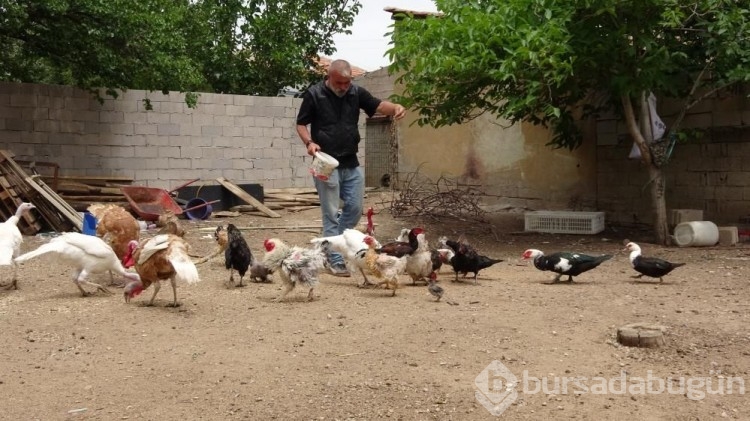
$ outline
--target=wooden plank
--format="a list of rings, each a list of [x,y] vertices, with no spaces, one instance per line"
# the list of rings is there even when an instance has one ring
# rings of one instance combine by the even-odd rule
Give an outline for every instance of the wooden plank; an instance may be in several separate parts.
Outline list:
[[[26,178],[26,182],[31,186],[51,204],[81,232],[83,225],[83,219],[80,214],[51,189],[47,184],[42,181],[41,176],[37,175],[34,175]]]
[[[310,203],[319,203],[319,199],[317,196],[313,197],[304,197],[296,195],[281,194],[271,193],[266,193],[264,190],[264,199],[271,201],[297,202]]]
[[[279,218],[282,216],[270,209],[264,205],[259,201],[247,193],[245,191],[235,184],[223,177],[220,177],[215,180],[235,195],[249,204],[254,206],[268,216],[274,218]]]
[[[114,196],[116,195],[86,195],[64,194],[64,193],[59,195],[66,201],[77,201],[81,202],[85,201],[94,202],[122,202],[127,200],[123,195]]]
[[[24,201],[21,196],[24,196],[27,201],[34,203],[37,207],[36,211],[46,218],[44,203],[35,203],[32,192],[23,179],[26,175],[22,168],[13,159],[14,155],[11,151],[5,150],[0,150],[0,185],[2,186],[3,196],[1,205],[8,210],[9,214],[6,218],[14,214],[18,206]],[[25,212],[19,222],[19,230],[26,235],[33,235],[40,231],[42,226],[34,212]]]
[[[291,187],[289,188],[280,188],[264,189],[264,196],[266,193],[277,194],[317,194],[317,190],[313,187],[312,188],[306,187],[301,188],[299,187],[295,188]]]

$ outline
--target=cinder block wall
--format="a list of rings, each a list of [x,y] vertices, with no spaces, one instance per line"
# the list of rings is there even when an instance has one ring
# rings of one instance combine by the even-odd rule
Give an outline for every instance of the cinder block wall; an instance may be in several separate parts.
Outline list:
[[[56,162],[60,167],[62,175],[111,176],[131,177],[140,185],[169,189],[195,177],[208,182],[222,176],[238,183],[261,183],[266,188],[309,187],[314,185],[309,173],[310,159],[296,133],[295,118],[301,99],[286,97],[263,97],[202,93],[195,109],[188,108],[181,93],[166,94],[136,90],[124,92],[116,99],[107,98],[102,105],[87,92],[72,87],[0,82],[0,148],[12,151],[18,159]],[[153,110],[146,111],[143,98],[151,99]],[[364,154],[364,141],[359,152]],[[364,137],[364,118],[361,127]]]
[[[737,224],[740,217],[750,216],[750,128],[750,101],[742,95],[709,99],[691,111],[684,120],[683,128],[709,129],[702,138],[676,144],[671,160],[664,168],[666,180],[667,209],[703,209],[704,219],[723,224]],[[598,203],[600,208],[607,211],[607,220],[615,222],[652,224],[653,220],[648,172],[640,160],[628,159],[632,141],[623,123],[612,119],[598,120],[597,131],[597,161]],[[676,103],[659,104],[659,114],[668,126],[677,111]]]

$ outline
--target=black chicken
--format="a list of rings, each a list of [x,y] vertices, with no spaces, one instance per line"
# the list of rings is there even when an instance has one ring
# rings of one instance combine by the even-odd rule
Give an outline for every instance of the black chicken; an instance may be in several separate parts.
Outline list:
[[[458,241],[450,240],[443,238],[439,241],[449,247],[455,254],[450,261],[455,273],[454,283],[458,281],[458,273],[462,273],[465,278],[469,272],[473,273],[474,284],[477,285],[477,276],[480,271],[505,260],[501,259],[495,259],[479,254],[476,249],[463,239],[463,237],[459,237]]]
[[[248,269],[253,261],[253,257],[251,251],[240,230],[234,224],[228,224],[226,229],[227,233],[228,243],[225,252],[225,265],[226,269],[230,269],[230,276],[229,283],[233,288],[234,284],[234,270],[236,270],[240,276],[239,288],[243,286],[243,278]]]
[[[630,260],[633,267],[640,274],[633,277],[636,278],[641,278],[643,275],[654,278],[659,278],[661,283],[663,281],[663,277],[677,267],[684,266],[686,263],[672,263],[662,259],[651,257],[643,257],[641,254],[641,249],[639,245],[630,241],[626,246],[626,250],[630,251]]]
[[[533,263],[536,268],[543,271],[551,271],[558,274],[552,282],[557,283],[562,275],[568,275],[568,282],[573,282],[573,277],[597,267],[603,262],[612,258],[612,255],[591,256],[586,254],[565,252],[559,252],[546,256],[542,251],[535,249],[527,249],[522,256],[525,259],[533,259]]]
[[[400,258],[406,255],[411,256],[418,247],[419,243],[417,239],[418,235],[425,231],[421,228],[417,227],[410,230],[408,234],[408,242],[398,241],[394,241],[384,244],[380,248],[376,248],[375,251],[380,254],[388,254],[388,255]]]

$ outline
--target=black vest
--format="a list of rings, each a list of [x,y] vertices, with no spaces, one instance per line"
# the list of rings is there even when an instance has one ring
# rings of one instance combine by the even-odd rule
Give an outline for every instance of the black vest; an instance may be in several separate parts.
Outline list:
[[[316,113],[315,119],[311,122],[311,134],[316,143],[320,145],[322,151],[336,158],[349,158],[357,153],[360,136],[358,128],[358,122],[360,114],[360,98],[358,86],[352,85],[343,97],[338,97],[329,89],[325,86],[325,82],[321,82],[308,89],[308,94]]]

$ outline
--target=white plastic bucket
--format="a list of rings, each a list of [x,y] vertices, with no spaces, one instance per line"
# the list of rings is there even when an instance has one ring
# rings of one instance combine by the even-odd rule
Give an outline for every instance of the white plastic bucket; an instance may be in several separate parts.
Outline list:
[[[718,243],[719,239],[719,231],[717,225],[709,221],[693,221],[689,222],[684,222],[677,225],[674,230],[674,238],[677,245],[681,247],[694,246],[712,246]]]
[[[315,177],[323,181],[327,181],[335,169],[338,167],[339,163],[334,157],[320,151],[315,153],[312,162],[312,166],[310,169],[311,174]]]

